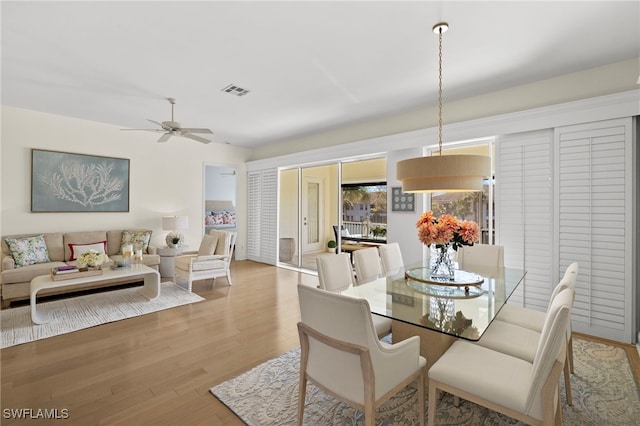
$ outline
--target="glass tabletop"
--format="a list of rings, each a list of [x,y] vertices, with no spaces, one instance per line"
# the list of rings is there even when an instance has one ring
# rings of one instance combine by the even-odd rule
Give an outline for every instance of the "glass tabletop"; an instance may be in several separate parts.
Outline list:
[[[449,282],[444,285],[430,281],[425,275],[423,265],[415,264],[405,267],[389,275],[361,285],[351,287],[341,292],[346,295],[366,299],[369,303],[372,312],[389,318],[469,340],[479,340],[482,335],[525,276],[526,271],[512,268],[484,268],[465,271],[456,271],[456,284]]]

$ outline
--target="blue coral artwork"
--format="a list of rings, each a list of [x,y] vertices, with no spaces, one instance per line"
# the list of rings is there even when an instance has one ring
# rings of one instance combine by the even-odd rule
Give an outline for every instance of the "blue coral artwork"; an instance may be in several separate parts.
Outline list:
[[[36,149],[32,149],[31,204],[31,212],[129,212],[129,159],[98,156]]]

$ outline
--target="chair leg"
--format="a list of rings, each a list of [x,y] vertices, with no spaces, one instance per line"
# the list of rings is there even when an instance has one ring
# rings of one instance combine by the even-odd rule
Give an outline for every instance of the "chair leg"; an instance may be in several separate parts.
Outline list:
[[[228,284],[230,287],[232,284],[232,282],[230,272],[228,269],[226,274],[227,278]]]
[[[424,405],[425,407],[424,400],[424,395],[425,391],[424,386],[424,371],[418,378],[418,395],[417,393],[418,408],[419,422],[420,426],[424,426],[425,412]]]
[[[570,371],[573,375],[574,371],[574,367],[573,348],[573,338],[571,334],[568,341],[567,351],[568,353],[568,357],[567,359],[569,364],[570,370]]]
[[[569,356],[567,353],[567,360],[565,361],[563,369],[564,373],[564,378],[566,397],[566,401],[569,406],[573,406],[571,386],[570,377],[570,368],[568,360]]]
[[[433,380],[429,380],[429,386],[428,405],[429,403],[428,412],[428,426],[435,426],[436,407],[437,399],[437,390]]]
[[[562,405],[560,399],[560,393],[558,388],[558,396],[556,412],[555,417],[555,425],[557,426],[561,426],[563,425],[562,414]]]
[[[375,426],[375,409],[373,405],[369,404],[365,404],[365,417],[364,422],[365,426]]]
[[[302,426],[306,394],[306,385],[307,381],[304,373],[300,374],[299,390],[299,394],[297,414],[297,425]]]

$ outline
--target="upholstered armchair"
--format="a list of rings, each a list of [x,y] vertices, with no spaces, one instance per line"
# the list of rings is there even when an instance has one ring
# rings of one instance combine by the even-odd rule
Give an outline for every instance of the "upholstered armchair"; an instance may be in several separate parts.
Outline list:
[[[302,425],[303,420],[307,380],[311,382],[332,396],[365,413],[365,426],[375,426],[375,409],[412,382],[417,381],[418,420],[420,425],[424,425],[424,381],[426,361],[419,353],[420,337],[414,336],[392,345],[379,341],[373,326],[369,304],[366,300],[341,295],[300,284],[298,289],[301,317],[298,327],[301,347],[299,397],[297,425]]]
[[[176,283],[180,285],[186,280],[188,290],[192,292],[192,282],[196,280],[209,279],[215,279],[219,277],[226,277],[229,285],[232,285],[230,270],[230,264],[234,250],[237,233],[218,230],[214,229],[204,236],[199,249],[197,252],[188,252],[175,258],[175,271]]]

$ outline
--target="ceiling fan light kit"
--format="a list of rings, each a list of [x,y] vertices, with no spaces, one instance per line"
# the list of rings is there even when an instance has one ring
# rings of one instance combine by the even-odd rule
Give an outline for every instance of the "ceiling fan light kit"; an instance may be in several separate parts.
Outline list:
[[[173,136],[183,137],[207,144],[212,142],[211,141],[203,137],[195,135],[194,133],[209,134],[214,134],[210,129],[202,128],[185,128],[178,122],[174,120],[174,106],[176,102],[174,98],[167,98],[167,99],[171,105],[171,120],[169,121],[158,122],[150,119],[146,120],[159,126],[160,126],[160,129],[121,129],[124,130],[139,130],[157,132],[163,132],[163,135],[158,140],[158,142],[165,142]]]
[[[433,30],[439,37],[439,151],[437,156],[420,157],[399,161],[396,166],[396,177],[401,182],[403,192],[416,193],[451,192],[461,192],[482,191],[483,185],[483,179],[489,175],[491,163],[489,157],[478,155],[442,155],[442,34],[448,30],[448,24],[444,21],[433,26]]]

